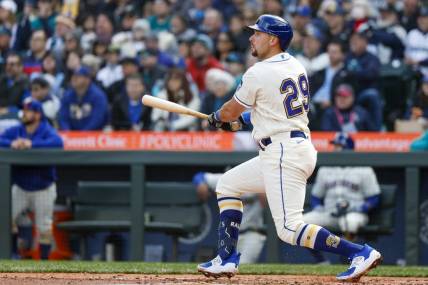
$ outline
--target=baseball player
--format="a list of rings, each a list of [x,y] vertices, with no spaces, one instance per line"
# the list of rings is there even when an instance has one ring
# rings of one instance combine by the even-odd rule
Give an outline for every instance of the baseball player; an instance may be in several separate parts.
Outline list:
[[[14,243],[17,237],[16,220],[20,214],[28,208],[32,208],[35,214],[35,222],[37,230],[40,254],[41,259],[48,259],[52,241],[52,222],[54,205],[56,198],[56,169],[52,166],[45,166],[41,167],[33,166],[14,166],[12,170],[12,221],[14,238]],[[19,126],[8,128],[0,137],[0,147],[5,147],[19,150],[23,150],[35,148],[63,148],[63,143],[61,137],[57,134],[56,130],[50,125],[44,116],[41,103],[29,97],[24,103],[22,122]]]
[[[228,101],[217,111],[209,115],[208,120],[211,125],[220,129],[230,129],[231,122],[237,121],[244,110],[251,108],[251,122],[253,126],[252,136],[258,142],[260,149],[258,156],[227,171],[219,180],[216,190],[220,213],[218,255],[211,261],[198,265],[198,270],[208,277],[232,276],[237,273],[240,257],[236,248],[242,216],[243,207],[241,197],[243,193],[265,192],[279,238],[290,244],[340,254],[352,260],[350,268],[336,277],[340,280],[356,281],[381,261],[381,254],[369,246],[352,243],[333,234],[318,225],[305,223],[302,218],[302,214],[305,197],[306,181],[315,168],[317,153],[310,140],[310,132],[308,127],[309,89],[306,71],[302,65],[286,51],[293,36],[292,28],[287,21],[277,16],[262,14],[254,25],[248,27],[254,31],[250,39],[252,55],[261,60],[246,71],[232,99]]]
[[[311,195],[311,205],[313,210],[303,215],[303,219],[305,223],[318,225],[343,232],[347,238],[353,239],[359,228],[366,225],[369,221],[367,213],[379,204],[380,194],[380,188],[374,170],[370,167],[321,167],[318,171]],[[345,133],[337,133],[332,143],[337,151],[354,149],[354,142],[352,138]],[[320,256],[316,255],[321,262],[325,261],[322,255]]]
[[[263,210],[265,202],[264,195],[258,194],[248,194],[241,196],[242,201],[244,206],[243,211],[244,213],[239,232],[239,240],[237,244],[237,250],[242,253],[240,257],[240,263],[256,263],[263,248],[266,239],[266,235],[263,231],[264,222],[263,219]],[[216,186],[220,178],[223,174],[219,173],[199,172],[193,176],[193,184],[195,185],[197,192],[199,198],[204,201],[208,200]]]

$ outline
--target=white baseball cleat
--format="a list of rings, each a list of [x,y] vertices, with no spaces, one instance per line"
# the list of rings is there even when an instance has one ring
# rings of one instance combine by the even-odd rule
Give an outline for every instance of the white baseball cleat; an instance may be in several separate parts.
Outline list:
[[[238,273],[238,269],[240,257],[240,253],[234,252],[231,256],[224,260],[218,255],[212,260],[208,262],[204,263],[198,265],[198,272],[202,273],[207,277],[211,277],[218,278],[223,276],[227,276],[229,278],[233,277],[234,275]]]
[[[361,277],[366,274],[372,269],[376,267],[382,261],[382,257],[380,253],[371,247],[365,244],[363,249],[352,257],[352,261],[350,266],[347,271],[341,273],[336,276],[337,280],[352,282],[358,282]]]

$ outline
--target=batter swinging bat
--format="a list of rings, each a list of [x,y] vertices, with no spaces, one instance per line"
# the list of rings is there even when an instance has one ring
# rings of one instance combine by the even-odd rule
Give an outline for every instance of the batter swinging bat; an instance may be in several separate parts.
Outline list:
[[[196,117],[202,119],[207,119],[208,115],[186,107],[173,102],[148,95],[144,95],[142,98],[142,101],[144,105],[164,110],[170,112],[188,115]]]

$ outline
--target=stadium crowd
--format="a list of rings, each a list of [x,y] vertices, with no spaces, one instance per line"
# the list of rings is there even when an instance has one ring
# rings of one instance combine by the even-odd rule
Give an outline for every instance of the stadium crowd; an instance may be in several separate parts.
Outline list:
[[[148,93],[208,113],[215,111],[233,95],[244,71],[256,61],[249,53],[249,32],[245,25],[253,24],[261,13],[267,13],[281,16],[289,20],[295,31],[289,52],[300,60],[308,71],[312,98],[310,112],[312,130],[341,131],[349,132],[386,130],[384,108],[390,99],[382,93],[380,76],[382,67],[403,68],[412,73],[417,86],[415,94],[403,94],[408,99],[394,118],[428,118],[428,6],[424,1],[412,0],[326,0],[320,1],[300,0],[189,0],[185,1],[169,0],[87,0],[0,0],[0,131],[17,122],[25,101],[30,97],[41,102],[46,117],[58,130],[154,130],[158,131],[209,130],[207,123],[193,118],[144,107],[140,100],[143,94]]]

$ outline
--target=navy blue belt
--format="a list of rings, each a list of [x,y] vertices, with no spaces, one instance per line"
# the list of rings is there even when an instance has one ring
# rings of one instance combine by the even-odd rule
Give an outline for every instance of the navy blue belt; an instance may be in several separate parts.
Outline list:
[[[306,139],[307,138],[306,134],[302,131],[296,130],[294,130],[290,132],[290,138],[296,138],[298,137]],[[262,147],[262,149],[266,147],[272,143],[272,141],[270,137],[268,137],[260,140],[260,143]]]

